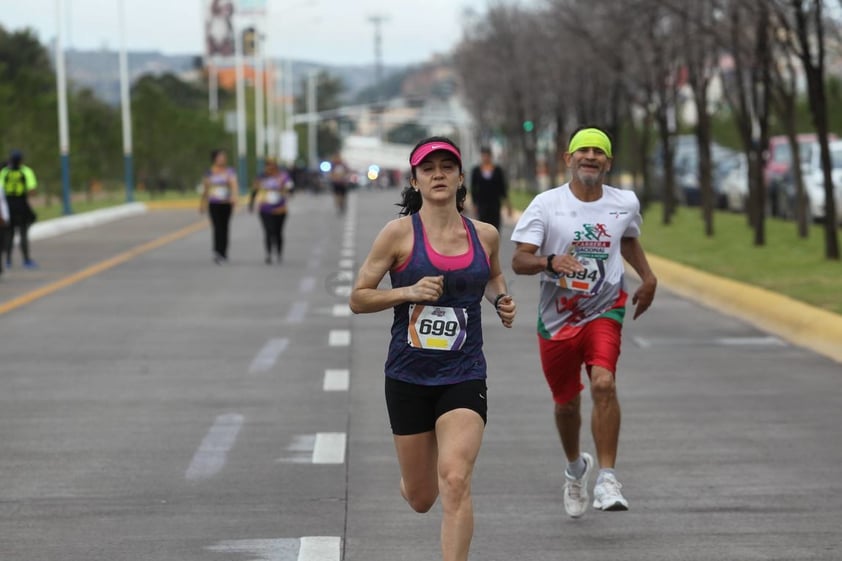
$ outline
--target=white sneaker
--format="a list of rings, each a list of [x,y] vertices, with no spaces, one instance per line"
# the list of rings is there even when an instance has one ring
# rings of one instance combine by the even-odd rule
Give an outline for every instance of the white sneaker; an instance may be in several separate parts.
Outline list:
[[[581,517],[587,509],[589,499],[588,490],[588,480],[593,467],[594,461],[591,455],[587,453],[581,453],[586,466],[584,474],[578,479],[574,478],[565,470],[564,474],[565,480],[563,491],[563,501],[565,510],[568,515],[574,518]]]
[[[605,511],[626,511],[629,507],[628,502],[623,496],[621,492],[622,485],[617,480],[613,474],[609,473],[603,473],[594,489],[594,500],[593,504],[594,508]]]

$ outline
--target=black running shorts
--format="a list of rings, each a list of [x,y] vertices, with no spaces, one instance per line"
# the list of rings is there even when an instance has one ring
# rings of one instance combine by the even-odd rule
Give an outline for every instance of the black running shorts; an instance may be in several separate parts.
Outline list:
[[[464,408],[476,411],[487,424],[487,389],[485,380],[471,380],[454,384],[435,386],[429,386],[413,384],[386,377],[385,390],[387,407],[393,434],[398,435],[407,435],[418,434],[434,430],[437,419],[443,414],[456,409]]]

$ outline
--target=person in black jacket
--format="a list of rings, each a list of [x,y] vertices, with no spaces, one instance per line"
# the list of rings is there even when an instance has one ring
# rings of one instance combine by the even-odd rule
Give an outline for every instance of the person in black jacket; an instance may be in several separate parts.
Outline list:
[[[503,169],[494,163],[491,149],[484,145],[481,149],[481,163],[473,168],[471,175],[470,190],[472,204],[476,210],[478,220],[494,225],[499,231],[501,219],[501,207],[505,203],[508,212],[511,213],[511,209],[508,199],[508,188]]]

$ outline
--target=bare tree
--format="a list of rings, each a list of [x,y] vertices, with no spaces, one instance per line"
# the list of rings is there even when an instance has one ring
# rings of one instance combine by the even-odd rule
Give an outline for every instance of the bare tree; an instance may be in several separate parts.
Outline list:
[[[490,8],[457,49],[456,59],[472,113],[486,128],[500,129],[511,144],[510,156],[518,156],[519,176],[524,178],[527,188],[534,189],[536,184],[537,150],[537,136],[543,116],[540,100],[540,88],[535,88],[535,82],[542,74],[540,47],[536,43],[537,32],[534,19],[529,12],[516,6],[497,4]]]
[[[809,234],[808,202],[806,197],[797,127],[797,102],[798,94],[797,87],[798,69],[789,45],[794,41],[785,27],[781,27],[775,37],[777,45],[783,48],[773,64],[771,99],[773,108],[781,122],[789,144],[791,155],[791,170],[793,183],[795,188],[794,205],[794,216],[798,237],[807,238]],[[774,213],[782,214],[786,195],[782,185],[778,185],[773,194],[772,207]]]
[[[714,225],[713,220],[716,201],[712,173],[713,163],[711,151],[712,134],[709,110],[709,86],[717,70],[718,56],[718,41],[714,35],[705,31],[717,27],[718,12],[716,4],[713,0],[697,0],[687,3],[687,9],[681,11],[681,26],[683,38],[683,52],[686,63],[687,79],[693,95],[697,119],[695,130],[698,147],[698,169],[701,204],[705,233],[708,237],[714,236]]]
[[[822,169],[824,177],[825,205],[825,258],[832,260],[840,260],[837,213],[832,176],[832,165],[828,141],[828,130],[827,101],[825,89],[825,35],[824,4],[823,0],[789,0],[784,4],[777,3],[782,22],[790,22],[796,38],[795,51],[801,62],[807,79],[808,101],[820,147]]]
[[[763,174],[768,143],[770,110],[771,64],[770,42],[771,24],[770,9],[767,0],[729,0],[722,5],[727,25],[727,45],[733,60],[732,69],[724,75],[726,100],[731,108],[749,164],[749,194],[748,217],[754,233],[753,242],[756,246],[765,246],[765,186]]]

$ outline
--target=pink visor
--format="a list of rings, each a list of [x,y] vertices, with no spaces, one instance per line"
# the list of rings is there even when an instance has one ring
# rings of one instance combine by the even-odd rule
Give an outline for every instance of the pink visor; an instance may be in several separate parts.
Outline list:
[[[414,167],[421,163],[427,156],[433,152],[443,150],[455,155],[458,162],[461,166],[461,155],[458,149],[448,143],[444,142],[435,141],[423,144],[411,155],[410,160],[411,167]]]

